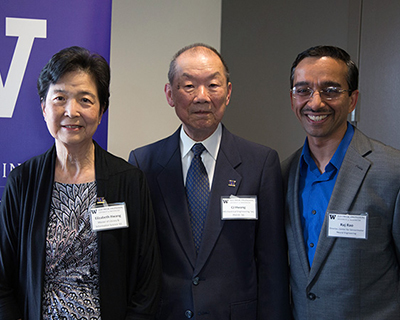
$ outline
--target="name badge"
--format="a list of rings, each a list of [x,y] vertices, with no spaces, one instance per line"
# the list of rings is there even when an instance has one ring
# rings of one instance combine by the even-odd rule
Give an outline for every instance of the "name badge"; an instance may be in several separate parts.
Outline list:
[[[221,210],[222,220],[258,220],[257,203],[257,196],[235,196],[231,195],[230,197],[221,197]]]
[[[328,224],[328,237],[352,238],[355,239],[368,239],[368,213],[365,212],[361,213],[357,213],[347,212],[343,213],[335,212],[327,212]]]
[[[107,204],[105,200],[103,200],[101,206],[99,203],[94,206],[90,208],[92,231],[100,231],[114,229],[125,228],[129,227],[128,222],[126,207],[125,203],[121,203]]]

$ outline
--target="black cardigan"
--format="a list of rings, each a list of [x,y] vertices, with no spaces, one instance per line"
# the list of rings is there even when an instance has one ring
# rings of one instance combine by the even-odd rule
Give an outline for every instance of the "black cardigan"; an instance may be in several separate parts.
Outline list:
[[[146,180],[142,172],[122,159],[114,156],[104,150],[95,143],[95,168],[98,197],[104,197],[108,203],[125,202],[128,214],[129,228],[104,231],[98,232],[100,285],[100,303],[102,320],[131,319],[152,319],[157,310],[160,288],[161,265],[153,212]],[[45,153],[29,160],[13,170],[10,174],[2,198],[0,217],[0,320],[14,320],[18,318],[33,320],[42,319],[42,302],[45,255],[45,243],[55,170],[56,150],[54,146]]]

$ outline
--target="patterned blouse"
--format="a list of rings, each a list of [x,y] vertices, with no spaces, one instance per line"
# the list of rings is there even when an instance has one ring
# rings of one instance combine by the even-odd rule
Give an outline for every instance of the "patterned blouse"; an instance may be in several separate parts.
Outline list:
[[[89,183],[73,184],[54,183],[46,241],[46,261],[44,279],[44,287],[42,304],[43,312],[43,319],[86,319],[95,320],[100,319],[99,282],[97,235],[91,228],[89,212],[90,206],[96,203],[97,186],[95,181]]]

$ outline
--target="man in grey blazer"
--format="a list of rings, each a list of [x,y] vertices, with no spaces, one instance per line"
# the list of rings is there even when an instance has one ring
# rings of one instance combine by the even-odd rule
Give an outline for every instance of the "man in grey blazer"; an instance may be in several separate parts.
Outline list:
[[[221,123],[226,107],[230,100],[232,86],[229,80],[229,71],[220,54],[213,48],[203,44],[196,44],[181,49],[174,57],[170,65],[169,82],[164,88],[168,103],[175,111],[182,124],[174,134],[159,141],[131,152],[129,162],[143,170],[149,183],[161,250],[163,271],[162,298],[158,319],[165,320],[193,319],[202,320],[264,320],[269,319],[284,320],[290,318],[288,286],[287,246],[284,231],[284,218],[282,180],[278,156],[275,150],[245,140],[229,132]],[[201,161],[206,169],[208,204],[202,226],[196,229],[198,212],[190,209],[189,193],[191,164],[195,159],[191,148],[200,141],[206,149],[201,154]]]
[[[400,151],[394,149],[368,137],[347,122],[347,117],[355,108],[358,97],[358,69],[345,51],[336,47],[318,45],[299,54],[292,66],[290,95],[292,108],[307,134],[304,146],[282,163],[286,201],[286,229],[289,248],[290,278],[294,319],[299,320],[344,319],[387,320],[400,318],[400,273],[399,269],[400,253]]]

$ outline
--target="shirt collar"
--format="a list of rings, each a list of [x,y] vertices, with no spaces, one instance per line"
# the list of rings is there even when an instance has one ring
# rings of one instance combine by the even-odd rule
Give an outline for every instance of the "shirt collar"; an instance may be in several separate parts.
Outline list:
[[[354,127],[349,123],[348,123],[346,132],[343,138],[334,155],[331,160],[331,163],[338,169],[340,168],[343,161],[346,153],[351,141],[354,134]]]
[[[181,154],[181,157],[184,158],[188,154],[195,143],[201,142],[204,146],[213,159],[216,161],[219,148],[222,136],[222,126],[220,122],[217,128],[211,136],[206,139],[202,141],[195,141],[190,138],[185,132],[182,125],[180,133]]]
[[[354,127],[349,123],[347,123],[347,129],[345,134],[335,153],[331,159],[329,164],[333,165],[337,169],[339,169],[344,159],[346,153],[351,141],[354,134]],[[317,169],[315,162],[312,158],[308,144],[308,139],[306,138],[303,148],[300,160],[300,169],[301,171],[308,167],[309,167],[311,171]]]

